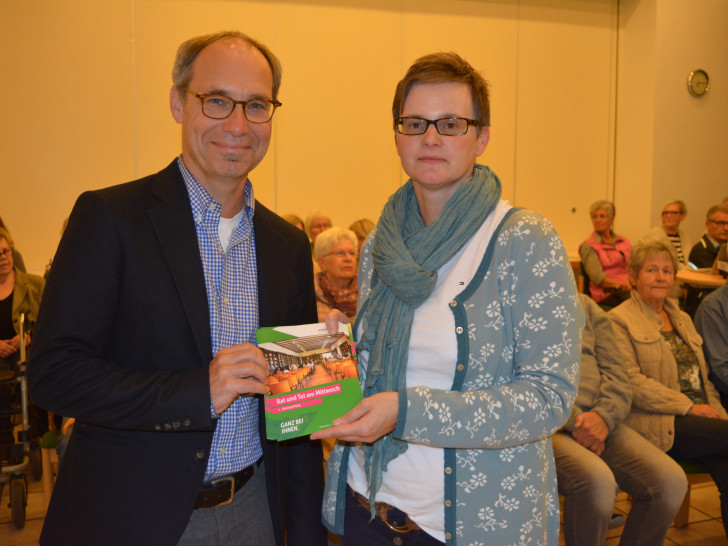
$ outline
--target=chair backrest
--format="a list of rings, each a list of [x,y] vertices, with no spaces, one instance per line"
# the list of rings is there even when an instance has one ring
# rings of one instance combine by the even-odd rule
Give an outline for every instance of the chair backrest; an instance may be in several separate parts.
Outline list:
[[[581,263],[580,268],[581,274],[583,278],[583,293],[588,296],[591,297],[590,286],[590,280],[588,276],[584,267],[583,263]]]

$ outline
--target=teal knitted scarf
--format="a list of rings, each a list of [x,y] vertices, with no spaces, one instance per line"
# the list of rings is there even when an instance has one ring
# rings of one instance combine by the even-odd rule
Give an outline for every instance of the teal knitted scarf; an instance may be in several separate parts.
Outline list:
[[[463,182],[446,204],[437,220],[427,227],[422,220],[411,179],[387,201],[379,220],[372,248],[374,270],[371,293],[359,310],[356,328],[362,327],[362,334],[358,347],[369,352],[368,364],[363,396],[392,391],[404,394],[409,342],[415,310],[430,296],[436,285],[437,271],[451,259],[472,237],[495,207],[501,197],[501,184],[497,176],[487,167],[476,164],[471,178]],[[371,445],[364,446],[366,471],[369,484],[369,495],[372,511],[375,495],[381,484],[382,474],[388,463],[407,449],[407,443],[393,438],[391,432]]]

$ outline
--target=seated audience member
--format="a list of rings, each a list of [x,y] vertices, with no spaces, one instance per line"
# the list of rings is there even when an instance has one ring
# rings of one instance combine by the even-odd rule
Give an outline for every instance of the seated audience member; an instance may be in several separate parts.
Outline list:
[[[693,246],[688,260],[698,268],[711,268],[716,260],[720,245],[728,240],[728,207],[721,205],[715,205],[707,211],[705,226],[706,230],[698,243]],[[703,298],[711,292],[714,288],[694,286],[688,286],[686,294],[684,310],[693,318]]]
[[[659,240],[640,241],[633,249],[629,264],[629,277],[634,288],[629,299],[607,313],[614,326],[616,341],[629,375],[633,394],[631,412],[624,422],[676,460],[695,459],[709,471],[721,494],[721,510],[723,525],[728,537],[728,416],[711,381],[703,354],[701,339],[688,315],[680,310],[674,299],[668,297],[675,279],[677,261],[671,245]]]
[[[687,487],[684,470],[672,459],[622,422],[629,413],[632,396],[629,378],[615,343],[613,328],[605,312],[590,298],[582,294],[581,298],[587,320],[582,337],[579,389],[568,424],[552,437],[557,472],[559,493],[564,496],[563,531],[566,544],[575,546],[603,544],[611,519],[618,487],[635,499],[619,543],[662,546],[668,529],[683,500]]]
[[[28,321],[32,322],[36,320],[44,288],[44,281],[41,277],[25,273],[15,266],[8,231],[0,227],[0,372],[14,370],[19,360],[21,343],[28,343],[30,339],[26,332],[26,340],[20,340],[19,330],[20,326],[19,320],[20,314],[24,313]],[[9,417],[0,417],[0,446],[14,443],[13,431]],[[12,390],[10,384],[0,384],[0,408],[8,409],[10,407]]]
[[[692,245],[690,240],[685,232],[679,228],[681,222],[685,219],[687,212],[687,208],[684,202],[680,200],[675,200],[666,204],[661,213],[661,225],[653,228],[646,234],[645,238],[650,238],[665,239],[671,243],[678,259],[678,265],[679,269],[685,269],[687,267],[687,255]],[[684,289],[679,283],[675,283],[671,296],[678,298],[684,294]]]
[[[9,231],[1,217],[0,219],[0,228],[5,230],[9,239],[8,239],[12,253],[13,262],[16,269],[26,274],[26,268],[21,254],[15,247]]]
[[[358,252],[360,252],[363,244],[369,234],[375,225],[372,221],[366,218],[363,218],[356,221],[349,226],[349,229],[354,232],[358,240]]]
[[[302,230],[305,231],[304,227],[304,223],[301,218],[294,214],[287,214],[282,216],[283,219]]]
[[[703,339],[703,351],[710,370],[710,378],[720,394],[721,402],[724,407],[728,407],[728,338],[726,334],[728,330],[728,284],[715,290],[703,299],[695,315],[695,327]]]
[[[353,321],[356,315],[358,290],[357,283],[357,238],[353,231],[338,227],[333,227],[319,234],[314,245],[314,256],[321,270],[314,277],[318,316],[318,321],[323,322],[331,309],[338,309]]]
[[[304,223],[304,230],[309,237],[313,255],[313,249],[316,237],[322,232],[332,227],[331,219],[322,211],[314,211],[308,215]],[[313,265],[314,273],[318,273],[320,271],[318,262],[314,256],[313,259]]]
[[[724,277],[724,278],[728,278],[728,243],[722,243],[719,248],[718,254],[714,263],[711,270],[711,274],[716,275],[720,275]]]
[[[705,230],[699,241],[692,248],[689,255],[689,261],[699,268],[708,268],[712,267],[717,255],[720,244],[728,241],[728,207],[724,205],[715,205],[709,209],[706,215]]]
[[[310,213],[306,218],[304,225],[305,231],[309,237],[312,245],[314,244],[317,236],[322,232],[332,227],[331,218],[322,211],[318,210]]]
[[[687,256],[689,251],[692,247],[691,242],[686,233],[679,227],[682,221],[686,218],[687,208],[684,202],[680,200],[675,200],[666,204],[661,213],[661,225],[653,228],[646,234],[646,238],[666,239],[671,243],[677,256],[680,269],[683,269],[687,263]]]
[[[615,234],[612,229],[615,213],[614,205],[610,202],[605,200],[593,203],[590,208],[590,214],[594,230],[588,239],[580,245],[579,250],[584,270],[589,279],[589,289],[591,297],[604,308],[612,307],[629,297],[630,288],[626,268],[630,254],[631,246],[627,238]]]

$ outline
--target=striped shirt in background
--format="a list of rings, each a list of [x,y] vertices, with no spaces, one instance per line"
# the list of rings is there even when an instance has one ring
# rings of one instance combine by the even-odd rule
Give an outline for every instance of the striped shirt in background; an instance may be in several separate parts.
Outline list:
[[[679,262],[684,265],[686,262],[686,258],[682,247],[682,243],[679,234],[671,235],[667,234],[668,239],[673,246],[677,256]]]

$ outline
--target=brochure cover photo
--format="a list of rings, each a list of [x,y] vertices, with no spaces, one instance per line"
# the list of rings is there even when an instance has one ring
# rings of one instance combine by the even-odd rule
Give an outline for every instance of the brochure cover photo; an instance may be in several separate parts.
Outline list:
[[[362,398],[354,346],[350,327],[341,323],[338,334],[329,334],[324,323],[293,326],[260,328],[256,333],[258,345],[267,359],[269,369],[268,384],[271,394],[264,396],[266,416],[266,436],[272,440],[283,440],[306,435],[332,426],[332,421],[353,408]]]

